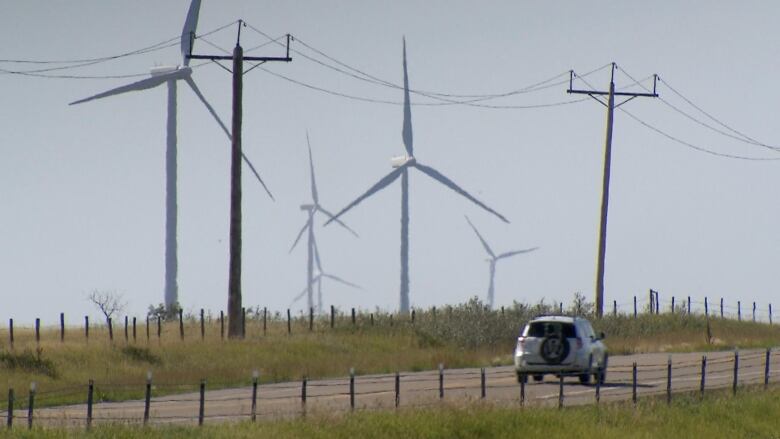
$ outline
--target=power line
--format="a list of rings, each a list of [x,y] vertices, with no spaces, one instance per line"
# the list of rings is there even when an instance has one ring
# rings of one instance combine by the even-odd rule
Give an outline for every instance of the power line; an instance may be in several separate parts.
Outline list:
[[[749,161],[773,161],[780,160],[780,158],[770,158],[752,157],[733,154],[723,153],[688,142],[668,133],[653,125],[641,119],[633,114],[622,108],[619,108],[621,111],[640,124],[662,136],[674,142],[696,151],[719,157],[733,159]],[[591,89],[595,88],[584,79],[581,80]]]

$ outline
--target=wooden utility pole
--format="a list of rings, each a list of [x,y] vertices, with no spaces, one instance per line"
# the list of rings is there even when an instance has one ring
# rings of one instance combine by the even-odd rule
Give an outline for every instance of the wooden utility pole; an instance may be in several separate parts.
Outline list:
[[[654,75],[653,93],[615,92],[614,73],[617,67],[615,63],[611,64],[611,77],[608,91],[584,90],[577,90],[573,89],[574,70],[570,71],[570,86],[566,93],[575,94],[586,94],[593,98],[607,108],[607,120],[604,163],[602,186],[602,195],[600,217],[599,239],[595,299],[597,317],[603,316],[604,284],[608,209],[609,199],[609,189],[611,169],[612,139],[614,115],[615,108],[637,97],[657,97],[656,88],[657,75]],[[627,98],[616,105],[615,100],[616,95]],[[596,96],[607,96],[607,102]]]
[[[241,27],[246,25],[239,19],[237,40],[232,56],[218,55],[198,55],[188,54],[187,59],[208,59],[216,62],[220,60],[230,60],[234,63],[231,70],[233,82],[233,106],[231,141],[231,179],[230,210],[230,244],[228,294],[228,337],[237,338],[243,337],[241,277],[242,265],[241,261],[242,243],[242,199],[241,176],[242,144],[242,111],[243,65],[244,61],[259,62],[255,66],[271,61],[279,61],[288,62],[292,61],[289,52],[290,34],[287,35],[287,52],[285,57],[245,57],[240,43]]]

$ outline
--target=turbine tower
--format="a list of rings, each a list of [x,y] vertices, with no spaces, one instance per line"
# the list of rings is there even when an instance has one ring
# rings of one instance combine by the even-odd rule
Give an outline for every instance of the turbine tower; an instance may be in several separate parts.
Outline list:
[[[499,260],[508,258],[517,255],[534,251],[540,247],[536,247],[520,250],[511,251],[496,255],[474,225],[466,215],[467,221],[481,242],[489,257],[487,260],[489,263],[489,274],[490,274],[487,298],[489,308],[493,310],[494,302],[494,281],[496,265]]]
[[[295,297],[291,303],[291,307],[296,302],[309,293],[315,283],[317,284],[317,292],[318,300],[317,306],[320,314],[323,308],[322,291],[322,282],[323,278],[329,279],[350,287],[358,289],[363,289],[358,285],[352,283],[332,274],[325,272],[322,268],[318,247],[315,240],[312,240],[317,271],[309,284]]]
[[[313,289],[314,277],[314,258],[316,251],[316,247],[314,231],[314,221],[315,215],[319,212],[332,219],[334,216],[320,204],[316,182],[311,147],[308,134],[307,132],[307,143],[309,155],[311,190],[311,195],[312,199],[311,204],[305,204],[300,206],[301,210],[307,212],[308,219],[298,234],[290,249],[291,253],[296,246],[304,233],[308,231],[307,242],[307,251],[308,255],[307,264],[307,278],[306,283],[307,287],[305,291],[308,295],[308,305],[309,309],[314,307]],[[340,220],[335,221],[355,236],[358,237],[357,233]],[[322,308],[321,293],[318,303],[318,312],[322,312]],[[322,274],[318,255],[317,257],[317,265],[320,272],[320,278]]]
[[[435,169],[419,163],[414,156],[409,87],[406,56],[406,45],[404,37],[403,44],[404,95],[402,137],[406,152],[406,155],[391,159],[391,164],[395,169],[381,179],[364,193],[345,207],[333,218],[329,220],[326,224],[330,223],[367,198],[386,187],[400,177],[402,194],[401,205],[401,269],[400,292],[400,305],[399,309],[401,313],[408,313],[410,308],[409,293],[409,269],[408,265],[409,255],[409,170],[413,168],[419,171],[454,191],[505,222],[509,222],[506,218],[471,195]]]
[[[165,249],[165,282],[164,299],[167,310],[178,303],[178,290],[177,277],[178,267],[177,244],[177,89],[177,81],[185,81],[230,139],[230,133],[213,108],[205,98],[192,78],[192,72],[187,55],[191,52],[198,20],[201,0],[192,0],[181,35],[181,44],[182,64],[178,66],[158,67],[151,69],[151,77],[69,103],[73,105],[134,91],[151,89],[164,84],[167,86],[166,187],[166,226]],[[243,160],[248,165],[267,193],[273,199],[272,195],[248,158],[244,155]]]

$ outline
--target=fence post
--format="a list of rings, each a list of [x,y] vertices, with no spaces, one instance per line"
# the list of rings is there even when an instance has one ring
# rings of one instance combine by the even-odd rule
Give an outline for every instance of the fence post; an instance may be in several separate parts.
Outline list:
[[[613,316],[617,317],[617,304],[616,300],[613,300]]]
[[[670,310],[673,315],[675,311],[675,296],[672,296],[671,301],[671,305]]]
[[[356,312],[354,307],[352,308],[351,309],[351,317],[353,328],[356,324]],[[412,311],[412,323],[414,320],[414,311]]]
[[[486,380],[485,369],[484,367],[480,369],[481,387],[481,398],[484,399],[486,398]]]
[[[267,307],[264,307],[263,312],[263,333],[264,337],[266,335],[267,327]]]
[[[147,371],[146,383],[145,390],[145,396],[144,415],[143,421],[144,425],[147,425],[149,420],[150,414],[151,391],[152,381],[152,371]]]
[[[597,405],[600,403],[600,390],[604,372],[598,374],[595,380],[595,401]]]
[[[333,329],[335,324],[335,308],[332,304],[330,307],[330,325],[331,329]]]
[[[200,319],[201,339],[205,341],[205,327],[204,314],[204,310],[202,307],[200,310]]]
[[[769,316],[769,324],[772,325],[772,307],[771,302],[768,306]]]
[[[204,421],[205,407],[205,392],[206,380],[201,378],[200,385],[200,394],[199,407],[199,411],[198,426],[202,426]]]
[[[350,407],[353,412],[355,408],[355,372],[354,368],[350,368],[349,375],[349,387],[350,403]]]
[[[246,336],[246,308],[242,306],[242,311],[241,330],[242,330],[241,337],[243,340]]]
[[[395,375],[395,407],[398,408],[400,404],[400,375],[398,371],[397,371]]]
[[[372,312],[370,315],[370,325],[373,326],[374,326],[374,315]],[[771,321],[771,318],[770,319]]]
[[[558,404],[558,408],[561,409],[563,408],[564,398],[564,377],[562,373],[559,378],[559,393]]]
[[[741,321],[741,301],[738,301],[738,321]]]
[[[291,335],[291,312],[289,308],[287,310],[287,323],[288,335]]]
[[[752,321],[755,322],[756,320],[756,302],[753,302],[752,313]]]
[[[160,341],[161,337],[161,326],[162,328],[161,321],[161,316],[158,315],[157,318],[157,330],[158,342]]]
[[[708,309],[708,300],[706,296],[705,296],[704,300],[705,312],[705,317],[707,317],[709,316]]]
[[[13,427],[13,418],[14,404],[15,400],[13,388],[9,388],[8,394],[7,423],[7,428],[10,429]]]
[[[251,421],[256,423],[257,405],[257,395],[258,387],[259,371],[254,369],[252,377],[252,392],[251,415]]]
[[[88,343],[89,337],[89,317],[87,316],[85,316],[85,338]],[[13,333],[12,326],[11,327],[11,334]],[[12,343],[13,345],[13,341],[12,339]]]
[[[126,344],[129,340],[128,323],[128,318],[127,314],[124,318],[124,332]]]
[[[687,296],[687,315],[690,315],[691,313],[691,300],[690,296]]]
[[[559,313],[562,314],[563,314],[563,304],[564,303],[560,302],[559,309]]]
[[[634,318],[638,317],[637,316],[637,301],[636,296],[633,296],[633,300],[634,314]]]
[[[302,412],[305,417],[306,411],[307,388],[307,378],[305,375],[302,380],[301,395]]]
[[[40,343],[40,318],[36,318],[35,321],[35,335],[36,343]]]
[[[36,382],[31,382],[30,386],[28,406],[28,429],[31,429],[33,425],[34,407],[34,403],[37,385]]]
[[[224,340],[224,311],[222,310],[220,310],[220,335],[222,340]]]
[[[520,382],[520,403],[521,407],[523,407],[525,402],[525,387],[526,379],[521,377]]]
[[[770,362],[771,348],[767,348],[765,356],[765,360],[764,381],[764,387],[765,391],[768,387],[770,374]]]
[[[443,363],[439,363],[438,367],[439,371],[439,398],[442,399],[444,398],[444,367]]]
[[[667,401],[667,405],[670,405],[672,400],[672,359],[670,354],[667,361],[667,384],[666,391]]]
[[[706,355],[702,356],[701,367],[700,395],[702,399],[704,396],[705,391],[706,375],[706,369],[707,359]]]
[[[720,314],[721,318],[724,318],[724,301],[722,296],[720,299]]]
[[[91,378],[88,383],[87,407],[87,415],[86,424],[87,430],[91,428],[93,413],[94,382]]]
[[[9,319],[9,339],[11,348],[13,349],[14,343],[14,327],[13,318]]]
[[[65,333],[65,325],[64,321],[65,321],[64,313],[60,312],[60,341],[64,343]]]
[[[734,362],[733,379],[732,392],[735,396],[736,395],[738,383],[738,379],[739,359],[739,351],[735,351],[734,356]]]
[[[183,342],[184,339],[184,334],[183,315],[183,310],[181,309],[179,309],[179,321],[180,337]]]
[[[411,311],[411,323],[414,324],[415,320],[415,316],[416,312],[413,308]]]
[[[655,309],[655,297],[654,292],[651,288],[649,291],[649,310],[650,314],[653,314]]]
[[[150,339],[150,335],[149,320],[149,316],[147,313],[145,326],[147,341],[147,343]]]
[[[314,308],[312,307],[310,307],[309,318],[309,331],[311,332],[313,331],[314,319]]]
[[[112,319],[109,317],[107,320],[109,332],[109,337],[111,342],[113,342],[113,330]]]
[[[637,402],[637,363],[635,362],[633,363],[632,372],[632,401],[635,405]]]

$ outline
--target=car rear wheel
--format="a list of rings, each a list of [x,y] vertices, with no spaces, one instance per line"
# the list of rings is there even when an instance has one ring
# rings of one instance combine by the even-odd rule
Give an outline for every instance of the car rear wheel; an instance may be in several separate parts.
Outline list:
[[[585,374],[581,374],[578,376],[581,384],[589,384],[591,380],[591,374],[589,373],[583,373]]]
[[[534,374],[533,377],[534,381],[539,382],[543,381],[544,377],[544,375],[542,374]]]
[[[525,373],[517,372],[517,379],[518,383],[527,383],[527,374]]]

